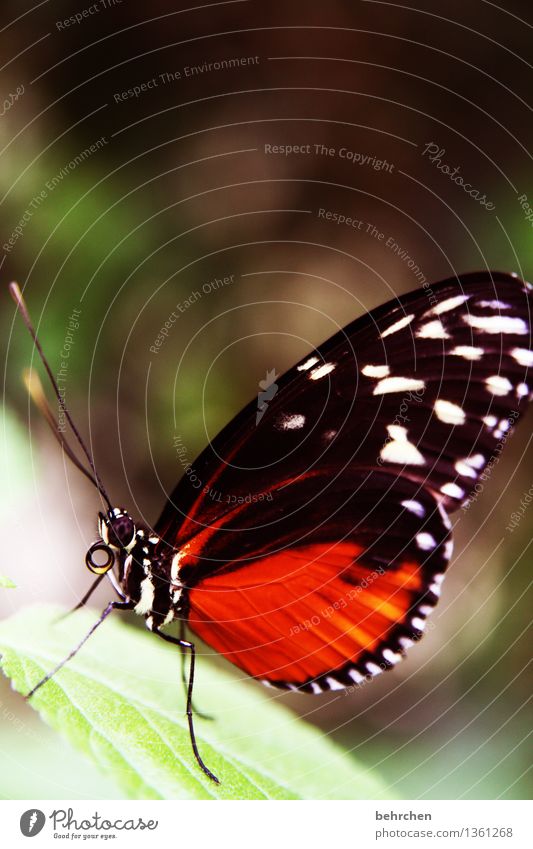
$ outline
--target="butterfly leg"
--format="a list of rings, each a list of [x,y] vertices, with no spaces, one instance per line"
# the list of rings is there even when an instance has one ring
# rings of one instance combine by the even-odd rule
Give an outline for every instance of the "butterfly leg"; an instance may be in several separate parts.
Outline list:
[[[133,603],[129,602],[119,602],[113,601],[108,604],[97,621],[90,629],[80,642],[57,666],[35,685],[29,693],[24,697],[27,700],[32,697],[38,689],[54,676],[69,660],[75,656],[85,643],[95,631],[105,620],[110,613],[116,609],[127,610],[133,608]]]
[[[187,651],[183,644],[180,644],[181,660],[181,676],[183,685],[186,693],[187,695],[188,681],[186,673],[186,653]],[[199,718],[212,721],[214,717],[210,715],[206,714],[201,711],[191,701],[191,706],[193,711]],[[182,618],[180,621],[180,641],[186,641],[185,622]]]
[[[198,764],[204,773],[212,780],[216,783],[220,783],[219,779],[211,772],[201,758],[196,741],[193,719],[192,697],[194,682],[195,660],[195,644],[187,640],[175,638],[158,630],[154,629],[154,632],[163,639],[179,647],[181,651],[190,651],[190,662],[189,673],[187,685],[187,699],[186,712],[188,721],[191,744],[193,752]]]
[[[87,602],[91,596],[94,591],[106,575],[104,574],[98,576],[82,599],[71,609],[57,617],[54,621],[54,625],[55,624],[67,618],[72,614],[83,607]]]
[[[85,606],[87,602],[103,579],[106,577],[111,580],[112,586],[123,601],[127,598],[120,589],[120,588],[112,578],[109,572],[99,575],[98,576],[89,589],[79,602],[75,606],[65,613],[60,615],[54,621],[54,625],[68,617],[75,612]]]

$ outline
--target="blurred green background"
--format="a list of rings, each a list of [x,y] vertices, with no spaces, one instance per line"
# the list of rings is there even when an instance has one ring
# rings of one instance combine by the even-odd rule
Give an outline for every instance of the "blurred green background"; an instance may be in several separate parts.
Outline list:
[[[20,4],[7,0],[1,10],[0,194],[1,282],[20,281],[54,370],[60,370],[69,316],[81,309],[68,360],[65,398],[90,446],[111,497],[150,525],[182,472],[172,442],[179,433],[191,459],[253,395],[268,369],[280,373],[314,345],[369,308],[421,284],[413,266],[429,281],[473,269],[494,268],[533,276],[532,228],[519,197],[533,204],[531,152],[531,11],[527,3],[419,3],[417,10],[382,2],[227,2],[200,9],[156,0],[147,8],[125,2]],[[482,495],[468,513],[456,516],[456,556],[429,634],[400,668],[352,696],[295,697],[275,694],[384,777],[392,794],[407,798],[524,798],[529,794],[526,753],[529,645],[525,633],[531,613],[525,598],[531,568],[529,514],[511,535],[505,528],[531,484],[530,416],[514,434]],[[3,550],[0,572],[14,579],[18,589],[0,590],[0,616],[36,600],[75,604],[89,584],[82,558],[95,533],[97,497],[76,471],[68,468],[28,399],[20,376],[35,354],[4,287],[0,293],[3,360],[3,422],[0,465]],[[70,750],[0,681],[0,786],[2,798],[114,797],[118,791]],[[430,142],[444,151],[440,156],[494,206],[490,210],[467,194],[423,153]],[[324,208],[364,221],[360,231],[319,217]],[[170,314],[177,309],[180,317],[157,352],[150,350]],[[275,145],[301,145],[299,153],[272,152]]]

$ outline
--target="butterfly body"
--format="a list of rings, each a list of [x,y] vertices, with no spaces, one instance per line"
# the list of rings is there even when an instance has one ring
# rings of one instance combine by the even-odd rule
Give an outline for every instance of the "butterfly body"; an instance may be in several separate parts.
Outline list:
[[[173,566],[174,555],[168,548],[158,553],[160,539],[150,529],[135,522],[124,508],[111,508],[106,515],[100,513],[98,522],[101,541],[112,550],[117,569],[113,577],[116,582],[116,587],[123,600],[129,602],[134,612],[145,617],[147,627],[152,631],[171,623],[175,617],[183,613],[185,601],[183,587]],[[126,531],[116,532],[117,525]]]

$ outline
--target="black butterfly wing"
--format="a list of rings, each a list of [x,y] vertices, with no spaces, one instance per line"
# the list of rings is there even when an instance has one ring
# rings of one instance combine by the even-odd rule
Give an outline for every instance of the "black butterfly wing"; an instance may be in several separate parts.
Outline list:
[[[270,497],[290,482],[324,469],[333,479],[343,469],[382,468],[407,477],[432,490],[450,511],[457,508],[467,497],[509,429],[519,419],[531,397],[527,368],[532,365],[530,322],[532,301],[531,288],[513,275],[486,272],[451,279],[414,291],[371,311],[336,334],[276,381],[278,389],[257,424],[257,399],[242,410],[192,464],[169,499],[155,529],[174,548],[239,505],[260,501],[268,522]]]
[[[465,500],[531,397],[526,375],[532,360],[530,337],[531,289],[512,275],[486,273],[449,280],[409,294],[363,316],[308,355],[259,400],[251,403],[229,424],[190,467],[167,504],[155,531],[176,552],[173,563],[180,581],[188,588],[189,622],[194,631],[249,674],[280,686],[302,687],[312,691],[343,686],[391,666],[410,641],[419,636],[438,593],[438,583],[450,556],[449,523],[444,508],[454,509]]]

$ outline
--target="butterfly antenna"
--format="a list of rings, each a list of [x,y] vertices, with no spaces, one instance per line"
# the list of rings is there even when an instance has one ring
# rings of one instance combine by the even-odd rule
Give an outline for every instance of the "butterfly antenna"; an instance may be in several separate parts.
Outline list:
[[[98,487],[97,481],[89,471],[82,465],[61,433],[45,395],[41,381],[38,374],[29,369],[25,369],[23,376],[24,382],[30,396],[49,426],[52,433],[64,452],[69,458],[76,468],[90,480],[97,489]]]
[[[59,404],[59,408],[64,414],[74,435],[86,456],[93,474],[91,475],[79,462],[68,445],[59,432],[52,412],[45,398],[40,380],[37,387],[32,377],[27,384],[30,393],[52,430],[56,438],[76,467],[88,477],[99,491],[111,510],[112,504],[97,472],[91,455],[74,423],[70,414],[62,398],[51,369],[42,348],[32,323],[20,288],[16,282],[11,282],[8,288],[27,329],[33,340],[40,358],[48,375]]]

